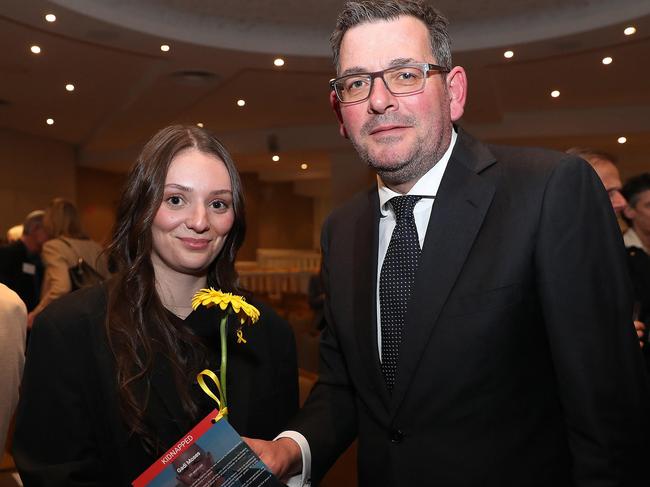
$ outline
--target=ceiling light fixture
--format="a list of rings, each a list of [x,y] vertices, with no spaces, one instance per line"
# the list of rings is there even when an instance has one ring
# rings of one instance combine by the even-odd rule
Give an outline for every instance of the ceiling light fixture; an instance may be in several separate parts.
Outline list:
[[[308,164],[304,163],[303,162],[300,166],[301,169],[304,170],[308,169]]]
[[[163,52],[166,52],[170,51],[170,46],[166,44],[164,44],[160,46],[160,50]]]
[[[50,13],[51,14],[46,14],[44,18],[45,18],[46,21],[51,23],[56,21],[56,17],[55,15]]]
[[[33,45],[30,47],[30,51],[34,54],[40,54],[41,52],[41,48],[37,45]]]
[[[73,84],[69,83],[65,85],[65,89],[69,92],[71,92],[75,90],[75,86]]]
[[[503,53],[503,56],[508,59],[512,58],[514,56],[514,52],[512,50],[508,50]]]
[[[284,65],[285,63],[284,59],[280,58],[276,58],[274,61],[274,65],[278,67],[280,67]]]
[[[237,100],[237,102],[236,102],[239,107],[241,107],[245,106],[246,102],[244,101],[246,100],[241,99]]]
[[[52,125],[54,124],[54,120],[53,118],[50,118],[46,119],[46,124],[48,125]]]
[[[558,90],[553,90],[550,95],[554,98],[558,98],[560,95],[560,91]]]
[[[617,141],[620,144],[625,144],[627,142],[627,138],[623,136],[622,136],[618,138]]]
[[[205,125],[201,122],[199,122],[196,124],[199,128],[203,128],[204,126]]]
[[[613,62],[613,58],[608,56],[602,59],[602,64],[607,65],[611,64]]]
[[[275,162],[279,162],[280,158],[278,155],[273,155],[272,157],[272,161]]]
[[[624,29],[624,34],[627,36],[632,35],[636,33],[636,28],[633,26],[629,26]]]

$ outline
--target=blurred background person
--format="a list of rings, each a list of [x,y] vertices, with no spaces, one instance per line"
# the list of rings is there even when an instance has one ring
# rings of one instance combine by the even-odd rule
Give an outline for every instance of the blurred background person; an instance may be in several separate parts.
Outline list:
[[[32,311],[38,305],[43,277],[43,265],[40,256],[43,246],[49,237],[47,232],[44,228],[43,222],[44,212],[40,210],[35,210],[28,214],[22,226],[22,234],[18,240],[0,248],[0,282],[4,284],[16,292],[26,305],[28,311]]]
[[[623,211],[622,216],[629,227],[623,235],[628,257],[628,263],[635,293],[636,311],[640,320],[647,324],[650,320],[650,173],[643,173],[628,180],[623,186],[622,193],[627,201],[627,205]],[[645,346],[645,353],[646,363],[650,371],[650,346]]]
[[[25,485],[58,486],[81,485],[128,485],[217,406],[200,388],[195,378],[202,369],[218,370],[220,366],[219,324],[224,312],[218,307],[191,309],[191,299],[197,291],[208,286],[241,295],[234,263],[246,229],[242,183],[231,156],[212,134],[195,126],[171,126],[160,131],[146,144],[129,175],[121,197],[108,254],[117,272],[105,283],[78,291],[55,301],[37,317],[32,333],[16,421],[13,456]],[[294,335],[289,325],[269,308],[255,302],[261,313],[260,321],[244,330],[245,343],[237,343],[238,316],[231,315],[228,333],[228,420],[241,435],[273,439],[298,409],[298,375]]]
[[[24,225],[20,224],[19,225],[15,225],[10,228],[7,231],[6,237],[7,243],[11,243],[16,241],[20,239],[23,233],[23,226]]]
[[[24,303],[16,293],[4,285],[0,283],[0,444],[3,448],[0,452],[4,452],[5,441],[18,399],[19,386],[23,371],[27,317],[27,313]]]
[[[627,247],[635,247],[643,251],[646,255],[650,255],[650,173],[647,172],[629,179],[623,187],[622,193],[627,201],[627,205],[622,214],[628,226],[628,230],[624,233],[624,240]]]
[[[609,196],[612,207],[618,219],[624,218],[623,211],[627,205],[626,199],[622,192],[623,188],[619,171],[616,165],[616,158],[610,154],[593,148],[578,147],[574,147],[567,150],[566,152],[582,158],[592,166],[603,184]],[[646,338],[646,328],[647,318],[643,316],[640,311],[640,305],[635,295],[636,303],[633,318],[634,326],[642,348],[645,346]],[[631,264],[630,256],[628,250],[628,266],[632,279],[634,279],[635,270]],[[637,284],[633,282],[633,285],[636,289]]]
[[[39,301],[37,306],[29,313],[28,324],[30,329],[34,319],[48,304],[73,290],[69,273],[70,268],[78,264],[80,257],[102,276],[106,279],[109,275],[106,256],[101,245],[87,237],[82,228],[79,213],[74,204],[62,198],[55,198],[46,209],[43,219],[44,227],[51,239],[44,244],[41,255],[45,272]]]

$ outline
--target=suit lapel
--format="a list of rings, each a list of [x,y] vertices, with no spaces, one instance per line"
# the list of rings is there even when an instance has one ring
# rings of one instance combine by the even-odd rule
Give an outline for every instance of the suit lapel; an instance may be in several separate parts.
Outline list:
[[[446,300],[460,272],[480,228],[492,200],[495,187],[477,174],[481,170],[495,161],[487,149],[461,132],[444,175],[434,203],[416,276],[403,334],[395,386],[391,399],[391,412],[395,414],[408,389]]]
[[[380,214],[379,209],[379,200],[376,187],[367,193],[367,201],[354,226],[353,252],[355,265],[352,288],[353,320],[361,362],[365,368],[371,387],[380,392],[384,404],[388,404],[388,395],[381,372],[377,341],[377,324],[376,301],[378,241],[378,231]]]

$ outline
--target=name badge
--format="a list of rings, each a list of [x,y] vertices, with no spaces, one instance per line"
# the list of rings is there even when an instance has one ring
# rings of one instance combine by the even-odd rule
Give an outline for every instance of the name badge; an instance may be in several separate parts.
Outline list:
[[[36,267],[34,264],[27,262],[23,262],[22,265],[22,272],[26,274],[33,275],[35,275],[36,271]]]

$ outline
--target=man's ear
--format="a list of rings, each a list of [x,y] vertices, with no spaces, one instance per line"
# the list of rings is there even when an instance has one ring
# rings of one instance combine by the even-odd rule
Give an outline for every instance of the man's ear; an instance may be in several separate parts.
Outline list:
[[[635,210],[629,206],[629,204],[624,207],[623,212],[624,216],[629,220],[633,220],[635,215]]]
[[[455,122],[462,117],[466,101],[468,84],[466,73],[462,67],[456,66],[446,75],[447,90],[449,94],[450,102],[450,112],[451,120]]]
[[[345,138],[349,138],[343,122],[340,104],[338,99],[334,90],[331,90],[329,100],[332,108],[336,116],[339,123],[339,131],[341,136]]]

